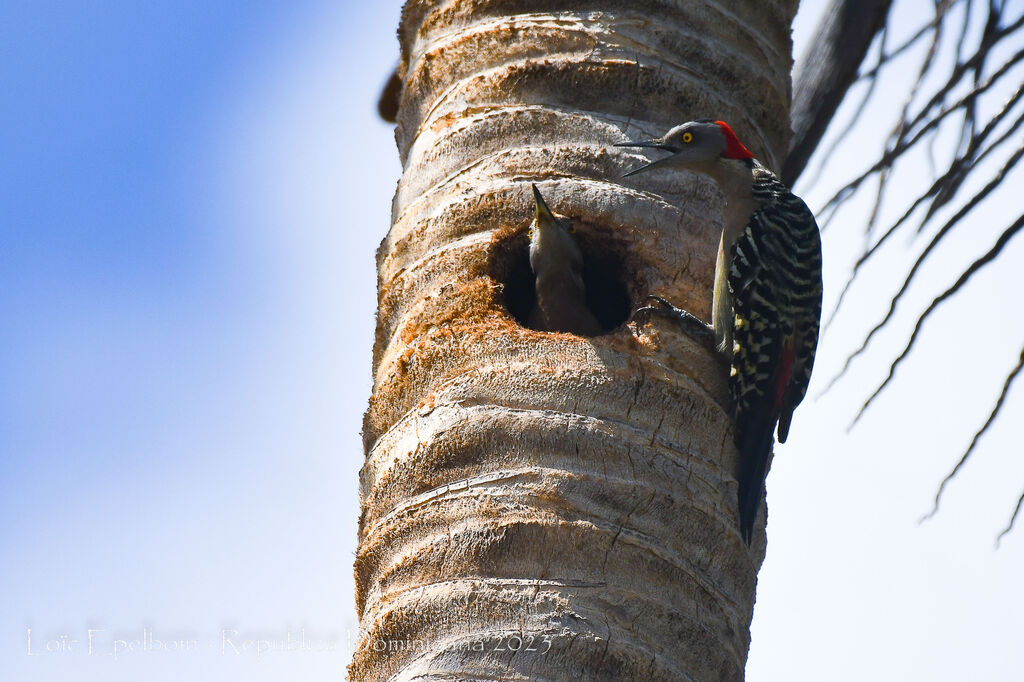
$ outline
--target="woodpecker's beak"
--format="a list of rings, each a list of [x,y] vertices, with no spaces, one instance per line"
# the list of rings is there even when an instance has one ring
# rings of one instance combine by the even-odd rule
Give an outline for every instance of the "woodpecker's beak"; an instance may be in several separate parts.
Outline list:
[[[554,222],[555,219],[541,194],[535,184],[532,185],[536,208],[536,218],[538,221],[549,222]]]
[[[665,144],[661,138],[654,138],[656,139],[638,141],[625,143],[618,143],[613,146],[620,147],[631,147],[656,148],[674,152],[679,151],[670,145]]]
[[[679,152],[679,149],[667,144],[660,138],[648,140],[615,144],[616,147],[641,148],[651,148],[664,150],[669,152],[673,155]],[[621,177],[627,177],[659,167],[665,164],[672,157],[670,156],[645,165],[626,173]]]

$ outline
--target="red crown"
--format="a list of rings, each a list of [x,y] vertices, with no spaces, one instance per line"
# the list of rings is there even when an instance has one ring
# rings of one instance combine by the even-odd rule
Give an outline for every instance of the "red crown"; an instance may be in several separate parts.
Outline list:
[[[754,156],[747,147],[742,144],[737,136],[728,124],[720,120],[714,122],[720,126],[725,136],[726,142],[726,149],[723,156],[732,159],[752,159]]]

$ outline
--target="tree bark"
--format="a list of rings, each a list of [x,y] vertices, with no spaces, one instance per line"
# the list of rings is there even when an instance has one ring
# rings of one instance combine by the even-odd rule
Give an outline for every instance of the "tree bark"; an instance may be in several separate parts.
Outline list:
[[[405,171],[394,198],[392,228],[378,251],[379,309],[373,358],[374,386],[364,424],[365,447],[356,574],[360,637],[350,670],[352,680],[742,680],[758,570],[765,554],[764,509],[752,549],[742,543],[737,528],[735,465],[725,366],[662,320],[640,328],[624,320],[649,292],[665,296],[707,319],[723,199],[711,182],[689,174],[655,173],[620,179],[641,157],[611,144],[657,134],[684,120],[706,116],[726,119],[769,166],[783,160],[787,146],[793,0],[733,2],[414,0],[405,5],[400,29],[402,96],[396,138]],[[533,212],[530,182],[537,183],[552,209],[573,218],[588,265],[587,286],[607,333],[591,338],[533,331],[522,325],[531,292],[525,231]]]

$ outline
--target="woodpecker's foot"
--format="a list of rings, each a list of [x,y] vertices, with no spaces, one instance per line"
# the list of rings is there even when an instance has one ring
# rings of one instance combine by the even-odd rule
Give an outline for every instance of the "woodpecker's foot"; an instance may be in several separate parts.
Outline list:
[[[641,315],[654,314],[675,320],[683,332],[712,351],[716,348],[715,334],[712,328],[697,317],[690,313],[673,305],[665,299],[654,295],[648,295],[648,300],[653,301],[656,305],[648,305],[637,309],[634,313],[634,319]]]

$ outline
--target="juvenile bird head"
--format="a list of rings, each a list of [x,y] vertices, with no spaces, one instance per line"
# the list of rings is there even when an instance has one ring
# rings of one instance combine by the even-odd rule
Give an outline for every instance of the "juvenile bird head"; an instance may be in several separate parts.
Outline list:
[[[655,161],[626,173],[625,177],[661,167],[668,167],[680,169],[701,170],[723,159],[742,160],[754,159],[753,155],[739,140],[735,133],[725,122],[708,119],[700,119],[676,126],[666,133],[663,137],[649,140],[616,144],[617,147],[636,147],[660,149],[670,152],[670,156]]]
[[[556,232],[564,232],[570,234],[575,231],[571,220],[563,216],[557,215],[551,211],[536,185],[531,185],[533,191],[535,203],[535,216],[530,228],[531,241],[541,236],[537,232],[552,230]]]
[[[530,227],[530,262],[535,272],[560,263],[567,264],[579,264],[583,257],[573,235],[575,231],[571,220],[563,216],[556,215],[551,211],[536,185],[532,185],[535,202],[535,215]]]

